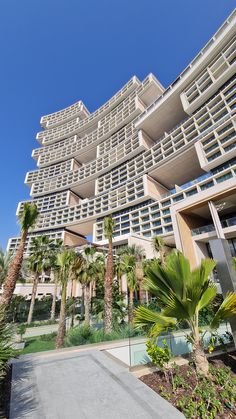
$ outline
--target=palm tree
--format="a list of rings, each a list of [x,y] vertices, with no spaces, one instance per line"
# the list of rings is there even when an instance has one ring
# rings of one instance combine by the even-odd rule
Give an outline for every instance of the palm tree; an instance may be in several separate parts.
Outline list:
[[[138,284],[136,276],[136,260],[134,254],[132,254],[128,253],[129,249],[128,247],[127,249],[127,253],[123,255],[123,267],[124,271],[126,274],[127,284],[129,291],[129,300],[128,306],[129,320],[132,325],[133,322],[133,301],[134,291],[136,291]]]
[[[5,253],[5,255],[1,248],[0,251],[0,288],[4,282],[7,275],[7,273],[11,260],[12,257],[10,253],[8,252]]]
[[[156,236],[154,237],[153,238],[153,248],[155,252],[159,254],[160,258],[160,261],[163,266],[165,262],[165,254],[164,250],[165,244],[164,239],[160,236]]]
[[[92,291],[93,287],[96,283],[96,281],[99,276],[103,271],[102,267],[104,264],[104,260],[102,256],[98,255],[95,248],[90,246],[85,248],[85,249],[80,257],[79,264],[78,268],[76,268],[75,275],[81,284],[82,288],[82,294],[84,298],[85,318],[85,322],[90,325],[91,303]]]
[[[58,267],[58,280],[62,287],[61,292],[61,297],[60,316],[57,336],[56,341],[56,347],[58,348],[63,347],[66,329],[66,326],[65,322],[66,318],[66,306],[67,286],[70,278],[71,270],[74,261],[75,255],[74,251],[67,249],[63,249],[57,256],[56,263]]]
[[[58,239],[56,239],[52,246],[50,254],[50,263],[51,269],[50,271],[51,281],[54,282],[54,287],[52,299],[51,314],[50,318],[52,319],[50,320],[55,320],[56,304],[57,295],[58,281],[58,274],[57,276],[58,271],[58,267],[56,264],[57,254],[59,254],[62,249],[62,240]]]
[[[33,227],[37,221],[38,215],[38,210],[36,204],[32,203],[24,203],[24,207],[22,211],[19,216],[19,220],[21,227],[21,236],[19,245],[15,255],[11,261],[8,271],[4,286],[3,294],[2,295],[1,304],[5,306],[9,305],[14,291],[17,279],[19,275],[22,264],[23,259],[24,249],[29,229]]]
[[[106,334],[112,332],[112,295],[113,273],[113,231],[115,226],[115,222],[111,215],[104,219],[104,235],[107,240],[108,238],[109,249],[108,247],[107,261],[105,279],[105,285],[104,306],[104,326]]]
[[[140,304],[143,304],[143,292],[142,285],[144,277],[144,276],[143,264],[145,252],[144,254],[144,249],[140,246],[133,244],[132,246],[128,246],[125,250],[124,253],[126,253],[134,256],[135,260],[135,274],[138,285],[139,291],[139,296]]]
[[[167,258],[164,267],[156,263],[152,264],[147,272],[147,277],[145,280],[145,288],[155,296],[157,300],[157,305],[161,308],[161,312],[154,311],[142,306],[138,307],[135,312],[135,324],[140,327],[150,327],[150,335],[155,338],[163,331],[178,325],[182,320],[186,321],[191,331],[190,339],[193,347],[192,357],[197,371],[207,376],[209,367],[207,359],[204,352],[203,341],[203,337],[199,329],[199,312],[211,302],[216,296],[217,292],[217,288],[215,284],[211,283],[209,276],[215,266],[215,261],[208,259],[202,260],[199,267],[191,272],[189,261],[185,258],[181,252],[171,252]],[[229,318],[236,314],[236,294],[229,293],[217,311],[209,327],[211,331],[217,329],[221,320]]]
[[[32,321],[35,302],[36,297],[37,293],[37,289],[40,276],[44,271],[49,269],[50,265],[50,256],[51,248],[53,241],[47,236],[41,236],[32,238],[32,247],[31,251],[32,253],[29,259],[29,268],[34,274],[33,284],[32,288],[31,301],[28,316],[27,322],[29,325]]]

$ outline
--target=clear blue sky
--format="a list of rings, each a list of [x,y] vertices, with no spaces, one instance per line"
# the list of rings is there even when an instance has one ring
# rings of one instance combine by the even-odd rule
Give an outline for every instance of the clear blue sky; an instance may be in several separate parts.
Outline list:
[[[1,189],[0,216],[0,246],[5,248],[8,238],[19,233],[15,213],[18,201],[29,199],[29,190],[24,184],[25,173],[36,167],[31,155],[32,148],[39,147],[34,135],[40,130],[39,122],[40,116],[63,108],[81,99],[91,112],[107,100],[135,74],[142,80],[150,71],[154,73],[164,86],[172,82],[213,34],[230,13],[235,5],[235,0],[70,0],[0,0],[0,6],[0,139],[1,143],[0,182]]]

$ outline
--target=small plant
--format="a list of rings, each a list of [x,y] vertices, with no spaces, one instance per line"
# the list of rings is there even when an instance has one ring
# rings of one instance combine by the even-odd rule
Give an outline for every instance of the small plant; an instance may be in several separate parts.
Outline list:
[[[23,335],[25,334],[27,327],[27,325],[23,323],[19,325],[17,329],[17,332],[20,337],[20,342],[24,341],[23,340]]]
[[[146,349],[147,353],[151,359],[153,364],[157,367],[162,371],[164,371],[164,369],[167,365],[171,358],[171,352],[169,348],[165,339],[162,340],[163,346],[163,348],[156,345],[153,339],[149,339],[146,343]]]

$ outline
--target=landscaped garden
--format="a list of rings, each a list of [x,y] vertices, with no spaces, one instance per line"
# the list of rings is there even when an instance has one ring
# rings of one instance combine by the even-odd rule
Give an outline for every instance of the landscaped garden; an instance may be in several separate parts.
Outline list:
[[[107,250],[98,251],[95,247],[89,245],[78,251],[64,246],[59,241],[54,242],[45,236],[37,237],[32,240],[31,255],[23,260],[23,252],[28,230],[34,224],[38,214],[35,205],[26,203],[20,218],[22,230],[21,243],[15,255],[0,255],[0,279],[3,285],[3,292],[0,304],[0,386],[4,392],[9,381],[8,361],[15,356],[66,347],[90,344],[141,336],[147,336],[146,352],[156,369],[152,374],[145,375],[140,379],[173,404],[189,418],[234,418],[236,399],[235,354],[229,352],[233,342],[232,335],[222,336],[218,333],[219,326],[236,314],[236,294],[230,293],[223,298],[217,294],[217,287],[211,280],[211,275],[216,263],[212,260],[203,260],[197,269],[191,271],[189,262],[180,252],[166,247],[161,237],[154,237],[153,244],[157,257],[146,261],[143,250],[140,246],[122,247],[115,253],[113,247],[114,222],[111,216],[104,219],[104,232],[108,242]],[[181,330],[191,348],[191,353],[187,365],[181,366],[171,362],[174,355],[166,341],[162,339],[165,334],[172,334]],[[37,287],[44,273],[53,277],[54,291],[52,296],[37,299]],[[30,276],[33,285],[30,299],[13,295],[17,280],[21,280]],[[26,327],[35,326],[53,327],[58,326],[55,331],[39,336],[25,337]],[[21,352],[13,350],[12,344],[15,339],[15,331],[26,344]],[[73,292],[68,293],[78,282],[81,288],[81,297],[74,297]],[[214,354],[214,350],[221,350],[221,355],[209,362],[207,354]],[[126,277],[127,289],[123,288],[123,278]],[[58,288],[60,292],[60,299],[56,299]]]

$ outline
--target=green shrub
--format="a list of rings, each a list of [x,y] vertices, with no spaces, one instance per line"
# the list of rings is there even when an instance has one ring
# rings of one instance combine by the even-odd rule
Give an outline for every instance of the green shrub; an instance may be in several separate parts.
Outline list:
[[[171,358],[171,352],[169,348],[165,339],[162,340],[163,346],[163,348],[156,345],[153,339],[149,339],[146,343],[146,349],[147,353],[151,359],[153,364],[158,367],[162,372],[165,367],[166,367]]]
[[[87,324],[85,323],[83,324],[70,329],[67,334],[65,342],[67,347],[68,346],[72,346],[83,345],[90,342],[90,338],[91,338],[93,334],[93,329]]]
[[[139,331],[129,327],[128,325],[122,325],[118,326],[110,333],[105,333],[103,328],[98,330],[94,329],[88,325],[84,324],[71,328],[68,332],[66,338],[66,346],[73,346],[86,344],[93,343],[98,343],[108,341],[123,339],[136,336],[139,334]]]

